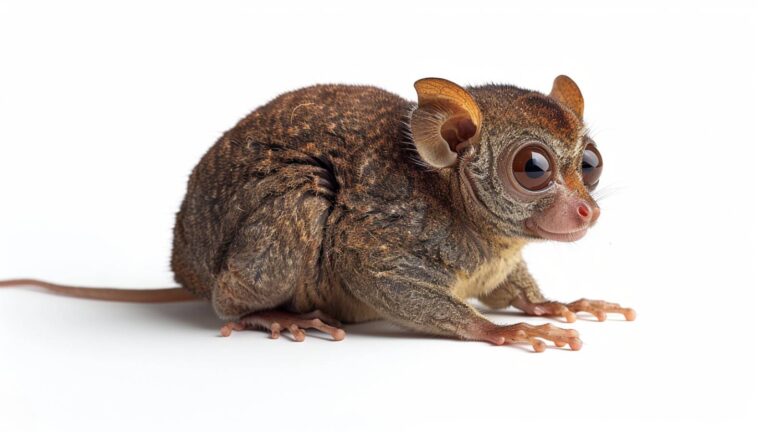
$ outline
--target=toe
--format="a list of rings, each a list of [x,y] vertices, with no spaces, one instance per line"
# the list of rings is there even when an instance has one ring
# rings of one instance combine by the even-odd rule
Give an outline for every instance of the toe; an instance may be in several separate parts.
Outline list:
[[[282,329],[282,326],[277,322],[273,322],[270,327],[271,335],[269,336],[273,339],[277,339],[279,336]]]
[[[291,333],[293,338],[295,342],[300,342],[304,341],[305,337],[305,332],[301,329],[295,324],[291,324],[288,328]]]
[[[574,323],[576,320],[576,314],[571,311],[567,309],[565,309],[562,313],[563,318],[564,318],[567,323]]]
[[[335,341],[340,341],[344,339],[346,335],[345,331],[341,329],[336,328],[332,333],[331,335]]]
[[[540,352],[544,352],[546,349],[546,345],[542,340],[534,338],[530,338],[530,342],[535,352],[540,353]]]
[[[247,327],[241,322],[228,322],[221,327],[220,332],[221,336],[225,337],[229,337],[233,331],[242,331]]]
[[[231,334],[233,330],[231,323],[226,323],[228,324],[223,325],[220,330],[220,335],[224,337],[229,337]]]
[[[578,338],[573,338],[569,343],[571,350],[576,351],[580,350],[582,346],[582,341]]]

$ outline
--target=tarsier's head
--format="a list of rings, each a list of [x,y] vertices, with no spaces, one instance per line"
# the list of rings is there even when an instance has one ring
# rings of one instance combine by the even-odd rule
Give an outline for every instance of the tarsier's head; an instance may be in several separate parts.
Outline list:
[[[584,103],[580,90],[569,77],[558,76],[549,95],[503,85],[492,85],[464,88],[444,79],[428,78],[417,81],[418,106],[412,114],[410,126],[416,148],[424,162],[435,168],[453,170],[458,177],[464,203],[472,216],[481,218],[508,235],[528,238],[573,241],[582,238],[599,217],[600,209],[591,195],[599,180],[603,164],[595,143],[588,135],[582,119]]]

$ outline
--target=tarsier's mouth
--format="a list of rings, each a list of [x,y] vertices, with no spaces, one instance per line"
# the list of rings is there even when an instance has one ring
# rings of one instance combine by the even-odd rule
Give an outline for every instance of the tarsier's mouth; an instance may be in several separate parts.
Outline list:
[[[544,239],[565,242],[572,242],[580,239],[584,237],[589,229],[589,225],[583,227],[578,229],[564,232],[555,232],[547,230],[537,223],[532,219],[527,219],[524,226],[533,234]]]

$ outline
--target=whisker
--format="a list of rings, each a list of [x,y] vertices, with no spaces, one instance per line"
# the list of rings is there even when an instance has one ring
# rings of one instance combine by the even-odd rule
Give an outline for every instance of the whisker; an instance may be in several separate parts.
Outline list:
[[[591,193],[592,196],[595,201],[600,201],[605,199],[614,195],[618,192],[620,192],[627,189],[627,187],[622,185],[615,184],[611,184],[600,188]]]

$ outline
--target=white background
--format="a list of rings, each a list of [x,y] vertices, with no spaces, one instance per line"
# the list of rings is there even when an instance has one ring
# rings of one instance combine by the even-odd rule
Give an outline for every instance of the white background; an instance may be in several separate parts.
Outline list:
[[[537,244],[525,251],[529,264],[547,295],[562,301],[588,297],[621,302],[638,310],[637,322],[581,320],[564,326],[579,329],[585,344],[581,352],[553,349],[533,355],[528,348],[502,347],[418,336],[381,323],[348,327],[349,338],[339,344],[310,336],[303,344],[271,340],[258,331],[217,338],[219,322],[206,304],[138,305],[83,301],[18,289],[0,291],[0,430],[337,430],[647,430],[649,425],[758,428],[757,406],[765,406],[764,361],[758,361],[764,338],[764,294],[757,292],[758,221],[765,216],[765,139],[758,145],[765,75],[765,11],[740,2],[678,4],[645,1],[622,9],[609,2],[570,2],[533,6],[503,6],[474,2],[285,3],[279,6],[251,2],[204,5],[194,2],[1,2],[0,7],[0,278],[36,277],[69,284],[147,288],[173,285],[169,262],[173,218],[185,190],[187,176],[206,149],[241,117],[279,93],[318,82],[371,83],[414,100],[413,81],[435,75],[461,83],[506,82],[547,92],[555,75],[566,73],[580,85],[586,101],[586,117],[605,160],[601,223],[577,244]],[[509,312],[488,315],[498,322],[546,322]]]

